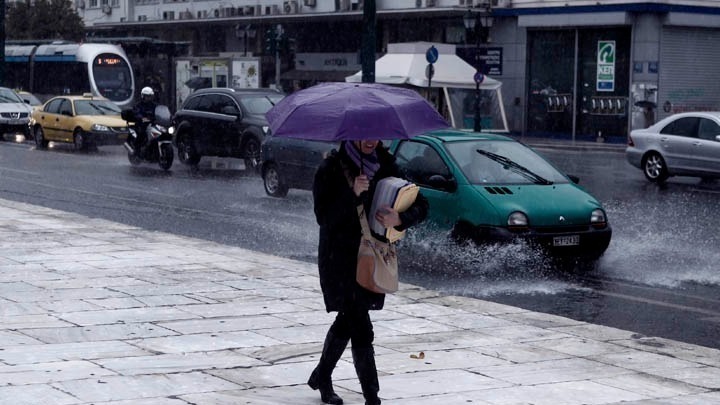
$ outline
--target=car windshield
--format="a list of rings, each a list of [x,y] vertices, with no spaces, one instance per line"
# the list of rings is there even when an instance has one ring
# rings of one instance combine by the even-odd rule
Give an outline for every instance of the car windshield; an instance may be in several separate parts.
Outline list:
[[[450,155],[456,162],[471,184],[542,184],[567,183],[568,179],[547,161],[531,149],[519,143],[512,141],[499,141],[475,140],[446,143],[446,147]]]
[[[42,105],[42,102],[36,97],[33,94],[29,93],[23,93],[18,95],[28,104],[32,106],[35,106]]]
[[[268,111],[278,102],[283,98],[283,95],[280,94],[276,95],[261,95],[245,97],[241,98],[241,102],[244,108],[251,114],[264,114]]]
[[[76,115],[120,115],[121,109],[112,102],[104,100],[77,100],[74,102]]]
[[[12,90],[3,88],[4,89],[0,89],[0,102],[3,103],[24,103],[22,99],[13,91]]]

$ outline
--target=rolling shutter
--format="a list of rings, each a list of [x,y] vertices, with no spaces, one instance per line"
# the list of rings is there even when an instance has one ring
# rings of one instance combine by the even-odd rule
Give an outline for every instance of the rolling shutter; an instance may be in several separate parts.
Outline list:
[[[659,71],[658,106],[658,120],[677,112],[701,110],[720,110],[720,49],[718,45],[720,41],[720,31],[707,29],[676,27],[663,27],[660,52]],[[665,110],[670,106],[670,111]]]

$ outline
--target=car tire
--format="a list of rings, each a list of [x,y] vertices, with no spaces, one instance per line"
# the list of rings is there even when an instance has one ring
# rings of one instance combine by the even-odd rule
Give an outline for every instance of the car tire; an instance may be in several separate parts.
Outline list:
[[[477,238],[477,234],[476,229],[473,225],[465,221],[461,221],[456,223],[451,231],[450,236],[451,240],[460,245],[464,245],[470,243],[480,243]]]
[[[76,129],[73,134],[73,141],[74,147],[76,151],[83,151],[88,150],[88,144],[85,136],[83,131],[80,129]]]
[[[660,183],[665,181],[668,177],[668,171],[664,160],[660,154],[656,152],[651,152],[643,158],[642,164],[644,176],[651,182]]]
[[[261,159],[261,145],[259,140],[253,135],[248,135],[244,141],[241,148],[241,156],[243,156],[244,161],[246,170],[250,170],[257,171],[260,169]]]
[[[287,185],[283,182],[277,166],[275,163],[270,163],[263,166],[263,170],[262,174],[263,182],[266,193],[270,196],[280,198],[285,197],[289,191]]]
[[[39,125],[35,127],[34,134],[34,139],[36,146],[37,149],[45,149],[49,146],[49,141],[46,140],[44,136],[44,132],[41,126],[40,127]]]
[[[187,135],[179,136],[177,143],[178,155],[179,160],[184,164],[193,166],[198,164],[201,158],[201,156],[195,152],[189,137]]]

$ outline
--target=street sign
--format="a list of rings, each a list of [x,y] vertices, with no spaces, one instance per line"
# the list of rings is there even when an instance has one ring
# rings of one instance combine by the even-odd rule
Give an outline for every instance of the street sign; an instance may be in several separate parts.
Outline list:
[[[433,78],[434,74],[434,65],[431,63],[429,63],[426,68],[425,73],[425,75],[428,80],[430,80]]]
[[[433,64],[437,61],[439,57],[439,53],[437,49],[433,44],[426,52],[426,59],[429,64]]]
[[[481,84],[484,80],[484,74],[479,71],[477,71],[474,75],[474,77],[473,78],[476,83],[477,84]]]

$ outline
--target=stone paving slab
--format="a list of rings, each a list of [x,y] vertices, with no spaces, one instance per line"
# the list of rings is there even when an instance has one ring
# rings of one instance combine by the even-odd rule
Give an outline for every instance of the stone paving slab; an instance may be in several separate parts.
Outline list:
[[[0,405],[155,405],[320,404],[318,393],[307,388],[306,381],[319,356],[326,330],[335,316],[324,311],[315,265],[206,241],[157,232],[0,199]],[[376,353],[383,402],[404,405],[460,404],[499,405],[577,405],[594,404],[669,405],[720,404],[720,351],[661,338],[643,336],[624,330],[601,326],[471,298],[446,295],[404,283],[398,293],[387,297],[386,310],[374,313]],[[336,390],[348,404],[364,404],[349,350],[342,357],[334,374]]]

